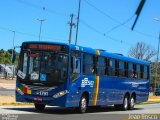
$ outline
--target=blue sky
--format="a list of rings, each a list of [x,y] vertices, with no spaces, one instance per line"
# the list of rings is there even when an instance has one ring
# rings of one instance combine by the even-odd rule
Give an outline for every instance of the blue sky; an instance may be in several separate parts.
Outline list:
[[[157,49],[158,40],[158,36],[160,29],[160,23],[153,20],[154,17],[160,18],[160,0],[146,0],[146,2],[133,32],[130,29],[134,21],[136,16],[134,14],[141,0],[82,0],[81,7],[80,22],[79,26],[78,45],[100,49],[104,49],[109,52],[120,53],[127,55],[129,50],[136,42],[141,41],[146,43]],[[15,46],[19,46],[23,41],[38,41],[38,38],[40,22],[36,19],[45,19],[42,25],[42,41],[52,41],[63,42],[67,43],[69,36],[69,27],[68,23],[70,20],[70,15],[72,12],[75,16],[73,21],[76,22],[76,18],[78,7],[78,0],[0,0],[0,13],[1,17],[0,22],[0,49],[4,49],[6,50],[12,48],[12,44],[13,34],[10,30],[15,30]],[[112,28],[124,22],[129,19],[131,18],[126,24],[119,27],[108,33]],[[72,44],[75,40],[75,28],[73,28]]]

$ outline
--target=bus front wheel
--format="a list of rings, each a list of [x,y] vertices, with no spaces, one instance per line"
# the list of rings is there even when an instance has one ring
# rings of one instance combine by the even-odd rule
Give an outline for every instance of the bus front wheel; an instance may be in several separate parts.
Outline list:
[[[38,104],[36,103],[34,104],[36,109],[39,110],[44,110],[45,108],[45,104]]]
[[[80,100],[78,110],[78,112],[83,113],[85,113],[87,109],[88,104],[87,99],[85,96],[86,95],[83,95]]]

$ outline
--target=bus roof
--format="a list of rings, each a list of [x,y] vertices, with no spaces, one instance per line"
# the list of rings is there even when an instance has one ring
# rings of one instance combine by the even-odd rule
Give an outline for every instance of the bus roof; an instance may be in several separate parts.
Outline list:
[[[69,46],[70,49],[76,50],[80,50],[80,51],[92,54],[96,54],[96,50],[99,50],[100,51],[100,55],[106,57],[113,58],[125,61],[136,63],[147,65],[150,65],[150,62],[145,61],[134,58],[127,57],[120,54],[114,53],[110,53],[103,50],[95,49],[87,47],[83,47],[78,45],[76,45],[65,43],[57,42],[39,41],[26,41],[28,42],[24,42],[21,44],[30,43],[39,43],[50,44],[54,44],[65,45]]]

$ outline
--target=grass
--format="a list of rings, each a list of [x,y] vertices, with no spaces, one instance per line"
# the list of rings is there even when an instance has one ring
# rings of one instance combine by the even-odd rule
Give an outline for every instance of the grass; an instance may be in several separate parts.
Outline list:
[[[140,105],[151,104],[160,104],[160,101],[154,102],[156,101],[146,101],[148,102],[144,102],[136,104],[136,105]]]
[[[17,102],[14,102],[10,103],[0,103],[0,106],[32,106],[34,104],[32,103],[23,103]]]
[[[0,106],[17,106],[24,105],[22,106],[34,105],[31,103],[26,103],[16,102],[15,100],[15,96],[13,95],[0,95]]]
[[[148,101],[136,104],[138,105],[151,104],[153,104],[160,103],[160,96],[149,96],[149,97]]]

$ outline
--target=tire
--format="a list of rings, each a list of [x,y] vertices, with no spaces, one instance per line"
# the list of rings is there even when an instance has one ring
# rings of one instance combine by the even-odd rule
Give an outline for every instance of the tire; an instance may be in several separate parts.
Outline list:
[[[134,96],[131,96],[129,103],[128,109],[129,108],[131,110],[135,109],[134,108],[135,100]]]
[[[127,95],[125,95],[122,106],[122,110],[126,111],[128,109],[129,105],[129,100]]]
[[[129,100],[127,95],[126,94],[123,100],[123,104],[120,104],[114,105],[115,109],[120,110],[126,111],[128,109],[129,105]]]
[[[45,108],[45,104],[38,104],[36,103],[34,104],[36,109],[39,110],[44,110]]]
[[[88,106],[87,97],[86,99],[85,95],[83,95],[80,100],[78,110],[79,113],[85,113],[87,110]]]

